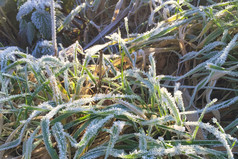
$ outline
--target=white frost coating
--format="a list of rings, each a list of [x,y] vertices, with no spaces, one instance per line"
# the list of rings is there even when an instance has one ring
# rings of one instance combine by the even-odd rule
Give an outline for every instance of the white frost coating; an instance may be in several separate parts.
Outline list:
[[[91,109],[83,108],[82,105],[95,101],[107,98],[137,98],[137,96],[131,95],[121,95],[101,94],[96,94],[94,97],[90,98],[82,98],[73,102],[66,103],[59,105],[58,105],[51,110],[46,116],[49,119],[53,117],[60,109],[65,108],[66,111],[85,111],[94,111]],[[137,116],[133,116],[133,115],[125,111],[126,112],[119,112],[115,111],[115,114],[120,113],[118,114],[123,114],[127,116],[131,116],[131,117],[136,119],[141,118]],[[102,113],[104,111],[97,111],[98,113]],[[108,111],[110,110],[105,110]]]
[[[205,108],[194,111],[189,111],[179,113],[181,114],[194,114],[201,113],[205,111],[207,113],[213,111],[211,110],[216,110],[220,109],[225,108],[233,104],[237,101],[238,101],[238,96],[236,97],[235,97],[225,101],[218,104],[216,104],[206,109],[206,111],[204,110]]]
[[[186,125],[199,126],[201,128],[206,130],[214,135],[223,145],[226,148],[228,156],[229,159],[233,159],[234,157],[232,152],[230,146],[229,147],[226,137],[227,139],[227,135],[226,134],[221,132],[216,128],[208,123],[196,122],[187,122],[183,123]]]
[[[141,122],[142,125],[146,125],[157,124],[163,125],[163,124],[168,122],[175,121],[174,117],[170,115],[166,115],[168,116],[159,117],[154,119]]]
[[[20,135],[18,139],[17,140],[19,141],[14,144],[9,146],[7,142],[6,145],[7,146],[2,146],[6,144],[0,145],[0,151],[1,151],[11,148],[18,146],[21,142],[24,134],[25,130],[32,119],[36,116],[42,112],[38,111],[33,111],[27,120],[23,122],[25,123],[24,126],[23,125],[22,123],[19,127],[18,125],[19,130],[22,126],[24,127],[22,129],[20,133]]]
[[[27,93],[24,93],[24,94],[10,95],[12,96],[0,98],[0,103],[3,103],[11,100],[16,98],[23,97],[24,97],[30,94]]]
[[[175,91],[174,95],[177,105],[181,112],[182,110],[184,113],[185,109],[182,96],[182,92],[178,90],[176,91]]]
[[[115,32],[115,33],[110,34],[112,35],[107,35],[106,38],[111,40],[114,41],[118,41],[120,38],[119,34]]]
[[[160,147],[162,148],[156,148],[149,150],[148,154],[158,156],[164,156],[168,155],[172,156],[185,154],[187,155],[191,154],[196,155],[196,154],[205,155],[210,153],[203,148],[203,147],[195,145],[177,145],[179,146],[175,146],[171,148],[166,148]]]
[[[50,120],[44,117],[40,120],[42,121],[45,120],[46,122],[47,127],[46,127],[45,131],[46,130],[47,137],[48,139],[46,140],[51,141],[51,137],[50,128],[49,130]],[[43,122],[41,122],[41,127],[44,127],[42,126]],[[49,143],[52,144],[51,142]]]
[[[164,25],[164,21],[161,22],[157,24],[156,28],[151,29],[151,30],[144,33],[140,35],[138,35],[138,37],[132,40],[131,39],[131,43],[136,42],[139,40],[141,41],[145,41],[149,39],[149,38],[153,38],[153,36],[155,36],[160,33],[167,30],[168,29],[181,25],[184,23],[188,22],[189,21],[191,20],[189,19],[184,19],[182,20],[173,22],[173,24],[168,26],[166,26]]]
[[[156,75],[156,63],[154,58],[153,57],[155,53],[156,52],[152,52],[151,54],[150,52],[149,59],[150,63],[149,70],[148,74],[152,77],[155,77]],[[154,78],[149,78],[147,79],[152,80],[152,83],[154,83],[153,79],[154,81]]]
[[[176,130],[183,132],[185,132],[185,127],[176,125],[173,125],[173,128]]]
[[[65,135],[64,131],[63,126],[60,122],[58,122],[52,127],[53,133],[53,134],[57,142],[57,144],[59,151],[59,158],[62,159],[67,159],[67,146],[66,142],[67,144],[65,137]]]
[[[29,0],[23,4],[20,8],[18,13],[16,17],[17,20],[20,21],[22,17],[28,14],[35,8],[37,3],[33,3],[33,0]]]
[[[39,127],[37,127],[27,140],[26,143],[26,148],[24,152],[24,157],[27,159],[29,158],[30,159],[31,157],[32,150],[33,146],[32,147],[33,143],[33,142],[35,138],[35,137],[39,130]]]
[[[98,119],[98,118],[93,120],[87,128],[80,142],[75,146],[80,147],[81,147],[87,144],[92,137],[97,134],[98,130],[103,127],[103,126],[106,122],[114,117],[114,115],[110,115],[108,116],[103,119]]]
[[[50,110],[54,108],[47,102],[45,102],[41,104],[36,107],[44,109],[49,109]]]
[[[217,119],[214,117],[213,116],[212,121],[213,123],[217,123]]]
[[[56,76],[52,76],[48,79],[50,79],[51,86],[53,91],[53,97],[55,102],[57,103],[62,99],[60,90],[59,89],[57,85],[57,81],[55,77]]]
[[[145,134],[138,133],[134,133],[135,136],[141,137],[146,139],[147,140],[151,142],[153,142],[157,144],[161,144],[162,147],[161,141],[155,140],[153,137],[145,135]]]
[[[119,134],[125,125],[125,122],[123,121],[116,121],[115,123],[114,121],[114,126],[118,127],[118,134]]]
[[[171,92],[170,94],[166,88],[161,88],[162,106],[164,103],[165,105],[170,111],[174,116],[176,120],[176,123],[179,125],[181,125],[181,120],[178,108],[175,102],[175,99],[172,97]]]
[[[132,95],[126,95],[114,94],[116,95],[110,94],[97,94],[92,97],[90,98],[82,98],[78,100],[72,101],[74,102],[64,104],[66,108],[67,107],[69,110],[71,106],[72,107],[75,107],[83,105],[87,103],[93,102],[96,101],[103,99],[108,99],[123,98],[128,98],[133,99],[138,98],[138,96]]]
[[[20,5],[19,11],[16,17],[17,20],[20,21],[22,17],[23,17],[32,12],[34,9],[39,10],[45,10],[46,7],[50,7],[50,1],[48,0],[27,0],[27,2],[25,2],[21,7]],[[56,8],[60,8],[60,5],[58,4],[55,5]]]
[[[8,47],[0,53],[1,65],[1,70],[3,70],[5,66],[6,68],[7,66],[7,61],[10,60],[15,61],[16,57],[15,59],[14,53],[15,54],[19,53],[19,49],[16,47]]]
[[[137,115],[134,115],[128,112],[127,110],[119,108],[109,108],[111,109],[103,110],[94,111],[95,114],[100,114],[98,115],[106,113],[111,113],[118,116],[119,115],[124,115],[128,117],[132,120],[134,121],[139,120],[137,119],[143,120],[143,118]]]
[[[77,144],[78,144],[76,140],[69,134],[65,132],[64,131],[64,136],[68,138],[71,144],[71,146],[75,147],[73,148],[78,148]]]
[[[57,113],[59,113],[57,112],[65,106],[63,105],[59,105],[55,107],[44,117],[48,119],[54,118],[52,117]]]
[[[46,64],[46,71],[49,77],[51,87],[52,87],[53,94],[53,98],[56,103],[58,103],[62,101],[61,91],[59,90],[58,86],[57,81],[54,75],[48,66]]]
[[[209,45],[204,46],[204,48],[197,52],[193,51],[186,54],[182,57],[183,61],[187,61],[188,60],[196,57],[202,54],[203,53],[209,52],[214,48],[221,45],[225,45],[225,44],[224,42],[216,41],[214,42],[207,44]]]
[[[54,51],[52,47],[52,42],[47,40],[41,40],[43,41],[38,41],[36,45],[34,51],[33,49],[32,56],[33,56],[37,58],[39,58],[43,56],[46,56],[46,58],[50,55],[53,55]],[[41,23],[43,22],[39,21],[32,19],[32,20],[37,27],[38,25],[37,29],[40,29],[41,27]],[[43,58],[38,61],[38,63],[41,65],[45,63],[41,63],[45,58]],[[36,14],[33,14],[32,18],[34,18],[34,15]],[[53,56],[52,59],[54,59]],[[35,11],[34,13],[36,13]],[[48,18],[50,18],[49,16]],[[48,34],[50,34],[49,32]],[[58,59],[57,61],[59,61]],[[61,63],[60,61],[59,63]],[[37,17],[37,14],[36,15]]]
[[[63,110],[64,111],[76,112],[80,112],[89,111],[95,112],[93,109],[85,107],[86,106],[79,106],[81,107],[72,108],[70,107]]]
[[[114,122],[114,123],[110,130],[111,135],[110,136],[110,140],[107,147],[106,151],[105,158],[109,158],[107,157],[113,153],[113,151],[112,150],[118,138],[120,133],[125,125],[125,122],[123,121],[118,121]]]
[[[178,90],[179,85],[175,86],[178,88],[176,89],[175,87],[175,90],[174,97],[177,104],[178,109],[179,107],[180,112],[185,112],[185,108],[183,100],[182,93],[180,90]],[[186,120],[186,116],[185,115],[181,115],[182,120],[185,121]]]
[[[146,136],[145,131],[142,129],[140,129],[140,133],[142,136],[139,136],[139,149],[142,150],[147,150],[147,141],[145,137],[144,136]]]
[[[147,119],[147,118],[142,111],[137,108],[137,107],[132,104],[122,100],[116,100],[116,102],[127,107],[128,108],[136,114],[141,117],[145,119]]]
[[[206,64],[206,69],[213,71],[217,73],[215,77],[217,77],[217,78],[223,75],[227,75],[226,74],[231,76],[238,77],[238,73],[234,71],[228,69],[234,68],[232,69],[236,69],[238,66],[238,65],[235,65],[230,68],[227,69],[219,66],[209,62]],[[213,68],[213,67],[217,67],[218,68]]]
[[[56,65],[61,66],[65,64],[66,66],[67,62],[62,61],[55,57],[56,56],[45,55],[43,56],[42,57],[38,59],[38,63],[42,65],[43,66],[45,66],[45,63],[49,64],[51,61],[55,64],[58,64]],[[46,41],[47,44],[49,41]]]
[[[55,8],[55,4],[54,0],[51,0],[50,7],[51,5],[51,26],[52,40],[54,52],[54,55],[58,57],[57,41],[56,36],[56,17]]]
[[[85,132],[85,134],[96,134],[97,131],[95,131],[102,127],[102,125],[110,119],[114,117],[114,115],[110,115],[105,118],[100,120],[99,119],[95,120],[93,120],[87,128]]]
[[[164,138],[162,137],[158,137],[158,140],[163,141],[164,141]]]
[[[145,72],[140,70],[141,69],[135,68],[134,69],[130,69],[125,71],[124,74],[125,76],[134,77],[138,80],[145,84],[145,86],[149,88],[150,92],[154,92],[154,87],[152,83],[156,82],[155,81],[154,78],[149,75],[149,74]],[[149,78],[146,79],[141,77],[140,73],[141,75],[141,73],[147,77]]]
[[[216,60],[216,64],[221,65],[223,65],[226,60],[230,50],[236,45],[237,37],[238,39],[238,34],[236,34],[227,46],[222,52],[221,56]]]

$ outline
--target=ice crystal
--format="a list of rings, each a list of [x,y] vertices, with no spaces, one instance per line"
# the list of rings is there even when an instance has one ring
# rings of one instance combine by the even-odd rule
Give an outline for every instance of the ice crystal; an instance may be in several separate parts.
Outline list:
[[[213,116],[212,121],[213,123],[217,123],[217,119],[214,117]]]
[[[5,103],[3,102],[11,101],[13,99],[21,97],[25,97],[30,94],[26,93],[24,94],[22,94],[12,95],[8,97],[4,97],[0,98],[0,103]]]
[[[214,135],[223,145],[226,148],[228,156],[229,159],[233,159],[234,157],[232,151],[231,153],[231,149],[226,138],[227,138],[227,134],[221,132],[216,128],[208,123],[196,122],[185,122],[185,125],[192,125],[199,126],[201,128],[206,130]]]
[[[168,122],[175,121],[174,117],[170,115],[166,115],[168,116],[159,117],[154,119],[144,121],[140,124],[145,125],[158,124],[162,125]]]
[[[40,35],[42,38],[50,40],[51,36],[51,19],[50,14],[47,10],[51,5],[50,0],[27,0],[24,4],[20,6],[16,19],[20,22],[19,34],[24,38],[27,38],[28,43],[31,44],[33,40],[36,35]],[[55,8],[60,8],[60,5],[56,3]]]
[[[108,157],[112,152],[112,150],[118,138],[120,133],[125,125],[125,122],[123,121],[118,121],[114,122],[114,123],[110,130],[111,136],[110,134],[110,139],[109,143],[107,147],[105,158],[109,158]]]
[[[16,47],[8,47],[0,53],[1,67],[1,72],[3,72],[4,67],[7,67],[7,63],[9,59],[10,60],[15,61],[16,57],[15,59],[15,53],[19,52],[19,49]]]
[[[140,116],[145,119],[147,119],[147,118],[141,110],[140,110],[134,105],[125,101],[121,100],[116,100],[116,102],[125,106],[135,113],[139,116]]]
[[[160,145],[162,143],[159,141],[154,139],[153,137],[145,135],[146,134],[138,133],[134,133],[134,135],[139,137],[142,138],[143,138],[149,141]]]
[[[185,132],[185,127],[180,126],[176,125],[173,125],[173,128],[176,130],[183,132]]]
[[[68,158],[65,156],[67,156],[66,151],[67,153],[67,147],[66,142],[63,126],[60,122],[57,122],[53,127],[53,134],[57,142],[58,147],[60,155],[59,156],[60,159],[64,159]]]
[[[204,155],[210,153],[206,151],[203,147],[195,145],[177,145],[179,146],[175,146],[171,148],[164,148],[162,147],[158,148],[154,148],[150,150],[149,150],[148,154],[158,156],[164,156],[169,155],[173,156],[185,154],[188,155],[194,154],[192,155],[199,154]]]
[[[37,58],[39,58],[45,55],[53,55],[54,53],[53,46],[52,48],[52,43],[50,41],[44,40],[43,41],[39,41],[36,46],[32,53],[33,56]]]
[[[44,10],[38,10],[40,11],[36,10],[38,11],[33,12],[31,18],[31,20],[32,22],[39,31],[44,38],[49,39],[50,39],[51,35],[51,17],[49,13]]]
[[[114,115],[109,115],[103,119],[97,118],[93,120],[87,128],[81,140],[77,145],[77,147],[81,147],[87,144],[92,137],[97,134],[98,130],[103,127],[103,126],[106,122],[114,117]]]
[[[236,44],[236,42],[238,38],[238,34],[236,34],[230,42],[222,52],[222,53],[218,59],[216,60],[216,64],[219,65],[223,65],[226,60],[228,55],[230,51]]]
[[[162,137],[158,137],[158,140],[163,141],[164,141],[164,138]]]
[[[178,125],[182,124],[181,123],[181,119],[180,117],[178,108],[176,104],[175,105],[175,100],[172,96],[171,93],[168,92],[166,88],[161,88],[161,91],[162,101],[165,106],[169,108],[170,111],[174,116]]]
[[[27,0],[24,4],[20,6],[19,11],[16,18],[17,18],[18,21],[22,20],[20,19],[27,15],[33,11],[33,9],[40,10],[45,10],[46,7],[50,7],[50,1],[48,0]],[[56,4],[56,8],[60,8],[60,5],[58,4]]]

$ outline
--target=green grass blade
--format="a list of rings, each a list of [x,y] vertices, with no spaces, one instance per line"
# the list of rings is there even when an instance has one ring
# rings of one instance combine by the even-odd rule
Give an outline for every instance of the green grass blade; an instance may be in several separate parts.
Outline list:
[[[63,129],[63,125],[59,122],[57,122],[57,124],[56,122],[52,128],[52,131],[58,145],[59,153],[59,158],[62,159],[66,159],[67,157],[67,147],[66,140]]]
[[[57,159],[59,158],[57,153],[53,147],[52,142],[50,138],[51,138],[50,130],[49,129],[50,123],[49,119],[45,118],[43,118],[41,122],[41,126],[43,137],[44,143],[47,150],[49,154],[52,159]]]

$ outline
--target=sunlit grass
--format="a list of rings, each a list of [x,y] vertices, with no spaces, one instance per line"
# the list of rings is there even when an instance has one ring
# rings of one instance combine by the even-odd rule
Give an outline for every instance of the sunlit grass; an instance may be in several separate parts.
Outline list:
[[[130,18],[125,20],[125,33],[121,27],[114,33],[108,36],[109,41],[104,44],[93,45],[84,51],[77,41],[69,47],[61,50],[58,57],[46,55],[38,59],[16,47],[10,47],[0,50],[0,61],[1,65],[0,82],[1,86],[0,99],[0,131],[1,135],[0,158],[4,156],[20,156],[24,158],[42,157],[44,155],[49,158],[97,158],[101,157],[128,158],[170,158],[174,157],[181,158],[185,156],[193,158],[235,158],[233,152],[237,152],[237,135],[237,119],[227,124],[222,124],[222,108],[234,108],[238,101],[237,70],[238,66],[237,45],[238,32],[237,28],[237,11],[238,3],[234,1],[215,3],[210,5],[197,7],[188,2],[180,3],[173,1],[169,1],[160,6],[159,3],[153,3],[147,20],[147,29],[139,28],[143,32],[135,33],[130,27]],[[69,24],[69,19],[81,10],[89,9],[90,4],[82,4],[68,15],[65,22],[58,28],[58,32]],[[136,8],[129,8],[135,16],[139,10],[145,6],[149,7],[149,1],[145,1]],[[203,120],[206,113],[212,113],[214,117],[212,121]],[[100,6],[96,2],[92,4],[94,9]],[[79,54],[83,55],[83,59],[76,59]],[[120,9],[119,1],[115,9]],[[131,7],[134,1],[130,1]]]

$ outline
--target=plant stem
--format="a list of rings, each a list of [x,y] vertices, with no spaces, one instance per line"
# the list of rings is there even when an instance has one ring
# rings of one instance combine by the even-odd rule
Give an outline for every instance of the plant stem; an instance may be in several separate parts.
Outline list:
[[[55,12],[55,6],[54,2],[55,4],[54,0],[51,0],[51,19],[52,25],[51,23],[52,35],[52,40],[54,52],[54,56],[58,56],[57,46],[56,35],[56,27]]]

